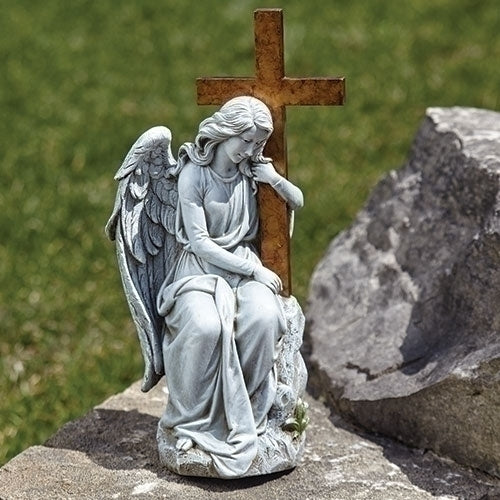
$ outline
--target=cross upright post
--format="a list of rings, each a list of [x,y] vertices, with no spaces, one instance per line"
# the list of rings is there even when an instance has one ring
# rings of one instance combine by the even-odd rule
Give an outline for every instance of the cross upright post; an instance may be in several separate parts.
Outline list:
[[[254,12],[255,53],[256,76],[235,78],[229,77],[207,77],[197,79],[198,104],[211,105],[221,105],[231,98],[244,95],[248,95],[261,99],[269,108],[273,117],[274,131],[266,146],[265,155],[271,157],[278,174],[288,177],[285,128],[286,116],[286,105],[340,105],[344,104],[345,86],[344,78],[290,78],[285,76],[283,41],[283,15],[281,9],[259,9]],[[260,237],[260,253],[263,264],[278,274],[283,281],[283,295],[288,296],[291,292],[290,260],[289,216],[286,204],[269,185],[260,185],[259,191]]]

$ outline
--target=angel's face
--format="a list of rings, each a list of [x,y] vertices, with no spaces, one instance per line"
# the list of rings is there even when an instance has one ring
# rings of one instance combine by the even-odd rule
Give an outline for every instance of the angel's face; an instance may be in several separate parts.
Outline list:
[[[261,149],[267,140],[268,134],[265,130],[259,128],[254,125],[239,135],[231,137],[225,140],[220,146],[233,163],[238,164],[244,160],[252,157],[257,151]]]

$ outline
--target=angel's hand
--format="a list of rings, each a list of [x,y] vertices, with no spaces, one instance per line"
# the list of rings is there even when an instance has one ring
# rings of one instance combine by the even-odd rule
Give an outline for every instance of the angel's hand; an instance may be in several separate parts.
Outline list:
[[[253,177],[255,181],[270,184],[272,185],[278,182],[282,178],[276,171],[272,163],[268,162],[269,163],[254,163],[251,168]]]
[[[260,182],[269,184],[286,202],[291,209],[295,210],[302,207],[304,202],[302,193],[300,189],[294,185],[284,177],[277,173],[272,163],[268,162],[269,163],[256,163],[252,164],[251,169],[254,180]]]
[[[270,288],[273,293],[278,294],[282,289],[282,284],[281,280],[278,275],[269,269],[263,266],[258,266],[254,272],[253,276],[255,280],[265,285]]]

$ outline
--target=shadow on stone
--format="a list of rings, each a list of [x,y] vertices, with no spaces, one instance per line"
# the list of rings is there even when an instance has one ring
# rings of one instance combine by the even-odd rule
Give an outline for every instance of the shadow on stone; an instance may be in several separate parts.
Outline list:
[[[457,263],[451,268],[448,276],[444,275],[439,277],[430,296],[414,304],[404,340],[400,348],[404,360],[401,367],[401,372],[407,375],[413,375],[421,371],[431,362],[438,364],[438,360],[449,358],[446,366],[450,372],[467,356],[488,346],[495,343],[496,332],[492,326],[497,322],[495,309],[489,306],[498,301],[498,275],[497,270],[500,263],[500,236],[496,233],[482,236],[481,240],[472,240],[456,259]]]
[[[290,474],[291,470],[266,475],[249,477],[238,479],[226,480],[214,478],[201,478],[193,477],[189,478],[189,483],[193,486],[212,492],[220,492],[242,490],[262,485]]]
[[[287,475],[290,471],[261,476],[230,480],[180,476],[170,472],[159,463],[156,439],[156,434],[158,418],[149,414],[142,413],[134,409],[128,411],[97,408],[84,417],[66,424],[53,436],[45,443],[46,447],[67,449],[84,453],[91,460],[99,466],[112,470],[122,470],[143,469],[151,471],[160,478],[181,484],[186,484],[209,491],[229,491],[240,490],[261,485]]]
[[[68,423],[46,442],[45,446],[56,448],[63,448],[85,453],[90,459],[100,466],[110,469],[132,469],[141,467],[160,472],[161,470],[157,455],[156,441],[155,437],[158,418],[135,410],[123,411],[97,408],[83,417]]]

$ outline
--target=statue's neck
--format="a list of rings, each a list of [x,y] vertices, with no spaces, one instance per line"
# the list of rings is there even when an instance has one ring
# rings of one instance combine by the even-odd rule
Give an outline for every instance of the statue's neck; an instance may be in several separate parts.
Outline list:
[[[217,148],[210,166],[219,176],[228,178],[233,177],[236,173],[238,169],[238,165],[233,162],[228,156],[222,148],[218,147]]]

